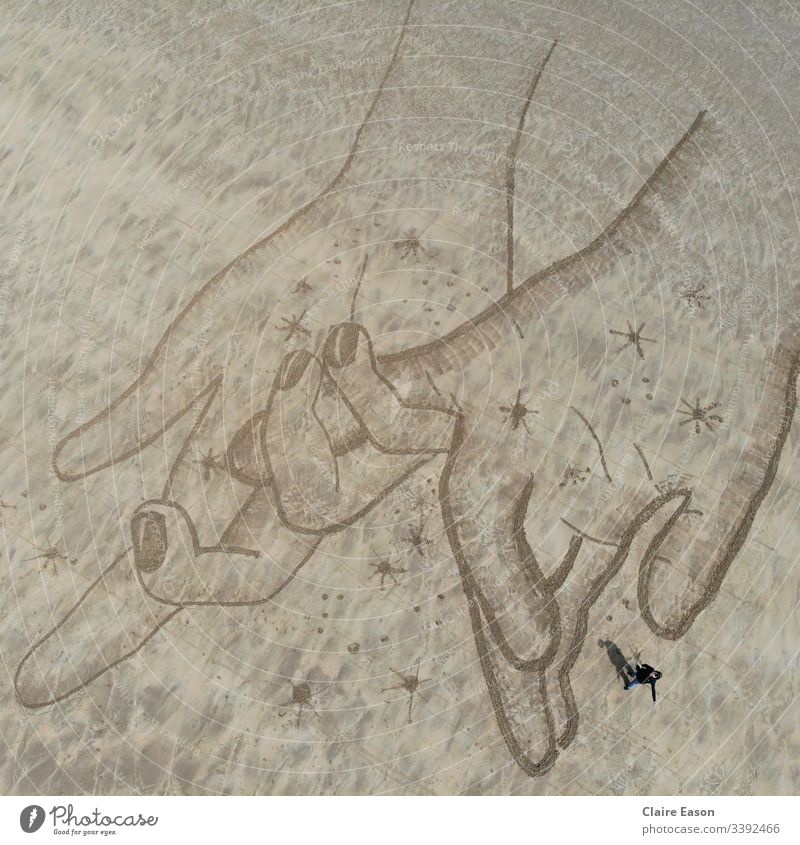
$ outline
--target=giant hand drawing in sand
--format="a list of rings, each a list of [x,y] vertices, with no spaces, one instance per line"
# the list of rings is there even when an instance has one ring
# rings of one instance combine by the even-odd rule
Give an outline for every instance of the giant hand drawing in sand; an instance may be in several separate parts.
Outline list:
[[[376,185],[370,151],[396,147],[407,126],[394,119],[403,92],[397,75],[415,34],[412,3],[376,91],[333,180],[212,278],[197,285],[131,385],[102,412],[61,439],[52,458],[59,479],[78,483],[148,450],[163,450],[164,472],[156,493],[130,513],[130,548],[111,554],[109,566],[72,609],[21,658],[14,681],[19,701],[35,709],[79,695],[109,670],[127,671],[124,663],[190,607],[269,604],[324,552],[328,537],[354,530],[373,509],[423,472],[436,478],[434,489],[414,504],[420,519],[446,543],[460,578],[480,667],[501,736],[516,764],[531,778],[547,774],[578,736],[581,704],[573,693],[569,676],[591,632],[590,611],[629,557],[638,561],[638,599],[641,616],[658,637],[679,640],[714,599],[775,478],[795,410],[800,335],[791,327],[758,326],[706,338],[708,356],[686,364],[666,327],[655,331],[646,311],[607,314],[610,327],[574,326],[575,348],[567,349],[555,327],[579,297],[589,300],[629,261],[644,256],[682,210],[715,142],[712,115],[685,113],[681,132],[663,142],[664,155],[583,247],[528,275],[516,220],[515,180],[520,141],[535,123],[537,90],[556,81],[561,43],[544,43],[534,71],[515,92],[519,121],[513,132],[474,121],[474,147],[505,149],[503,157],[471,159],[468,178],[452,176],[436,138],[447,118],[408,114],[425,157],[388,159]],[[426,274],[444,284],[459,256],[450,246],[472,240],[477,245],[462,257],[478,293],[460,323],[437,337],[410,326],[388,328],[360,301],[373,279],[397,277],[401,287]],[[312,337],[303,305],[304,290],[326,285],[320,266],[308,266],[308,255],[335,259],[348,279],[349,312]],[[721,343],[737,351],[747,343],[751,408],[730,404],[730,383],[715,371]],[[578,362],[593,331],[605,345],[596,361],[574,366],[573,381],[542,402],[542,385],[571,354]],[[689,279],[669,306],[677,328],[689,308],[699,320],[713,291]],[[431,208],[426,193],[435,179],[448,180],[449,216]],[[714,461],[721,490],[695,484],[697,463]],[[474,237],[475,214],[506,223]],[[540,563],[539,543],[558,549],[556,567]],[[504,363],[521,373],[495,381],[493,372]],[[688,438],[695,448],[690,466],[682,459]],[[427,539],[417,532],[414,547],[421,558]],[[476,524],[486,516],[492,539]],[[523,440],[532,460],[519,459]],[[248,317],[258,301],[259,319]]]

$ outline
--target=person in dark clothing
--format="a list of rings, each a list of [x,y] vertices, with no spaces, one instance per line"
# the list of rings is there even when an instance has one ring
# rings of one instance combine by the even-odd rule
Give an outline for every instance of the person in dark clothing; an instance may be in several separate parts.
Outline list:
[[[637,662],[635,672],[630,681],[626,682],[625,689],[630,690],[637,686],[644,684],[650,684],[652,693],[653,702],[656,703],[656,692],[655,687],[656,681],[662,677],[662,673],[647,664],[639,665]]]

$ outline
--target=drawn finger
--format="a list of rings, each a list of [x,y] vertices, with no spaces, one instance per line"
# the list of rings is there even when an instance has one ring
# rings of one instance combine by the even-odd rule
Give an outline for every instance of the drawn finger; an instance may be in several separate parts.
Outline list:
[[[665,639],[678,639],[686,633],[699,615],[715,598],[727,573],[743,546],[778,473],[781,457],[797,407],[797,379],[800,372],[800,332],[792,328],[785,332],[772,357],[764,393],[748,439],[713,512],[696,518],[702,520],[694,531],[687,530],[689,499],[675,511],[656,542],[652,543],[643,556],[639,573],[638,594],[643,617],[653,631]]]
[[[181,609],[152,600],[144,592],[137,579],[132,553],[126,551],[115,560],[86,591],[68,613],[43,637],[35,643],[19,664],[14,679],[16,693],[21,703],[28,708],[40,708],[65,700],[142,649]]]
[[[337,393],[352,415],[363,427],[374,446],[388,453],[417,454],[447,451],[452,433],[453,411],[405,401],[392,383],[380,371],[369,334],[365,327],[357,323],[347,322],[334,327],[326,338],[322,354],[323,364],[336,385]]]
[[[105,409],[64,437],[55,447],[52,462],[57,476],[64,481],[73,481],[96,473],[136,454],[155,441],[185,415],[194,412],[220,388],[222,369],[198,360],[198,337],[202,337],[202,302],[209,294],[200,294],[174,322],[161,339],[138,378]]]
[[[134,545],[134,558],[140,583],[150,597],[175,606],[236,605],[264,603],[276,595],[311,557],[319,544],[319,540],[303,544],[277,521],[267,489],[261,488],[252,493],[218,543],[211,546],[199,545],[197,532],[187,512],[179,504],[154,501],[143,503],[133,516],[131,526]]]
[[[321,396],[323,389],[331,389],[330,377],[320,361],[309,353],[295,352],[286,358],[279,370],[260,430],[263,458],[268,467],[269,484],[274,494],[278,516],[285,526],[299,533],[322,535],[339,531],[361,518],[386,495],[431,458],[430,451],[420,450],[421,454],[387,453],[375,447],[363,424],[336,395]]]

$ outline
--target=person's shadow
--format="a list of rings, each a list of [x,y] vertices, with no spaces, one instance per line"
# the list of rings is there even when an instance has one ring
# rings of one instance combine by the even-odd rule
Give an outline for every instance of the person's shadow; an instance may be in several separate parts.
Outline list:
[[[609,659],[616,669],[618,677],[622,679],[626,684],[635,676],[635,672],[634,668],[615,643],[609,640],[601,640],[598,640],[598,646],[606,649]]]

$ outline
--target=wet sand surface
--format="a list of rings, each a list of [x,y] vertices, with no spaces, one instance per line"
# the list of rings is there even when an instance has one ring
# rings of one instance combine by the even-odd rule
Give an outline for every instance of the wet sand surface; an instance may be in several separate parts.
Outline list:
[[[7,794],[794,794],[800,748],[792,710],[798,683],[797,457],[796,380],[800,363],[796,189],[800,21],[788,5],[767,1],[751,12],[728,3],[566,2],[544,5],[419,0],[409,3],[273,4],[3,4],[0,254],[0,532],[1,786]],[[648,688],[625,692],[621,675],[638,660],[661,670],[655,707]]]

